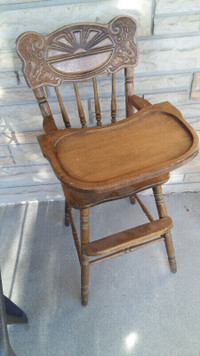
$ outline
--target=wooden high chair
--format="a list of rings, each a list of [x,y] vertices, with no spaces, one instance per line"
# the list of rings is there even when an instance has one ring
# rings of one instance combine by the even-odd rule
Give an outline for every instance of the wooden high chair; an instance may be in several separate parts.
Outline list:
[[[42,113],[45,134],[38,137],[43,154],[50,162],[54,171],[61,183],[66,200],[65,219],[66,225],[71,224],[74,240],[81,268],[81,286],[82,304],[87,306],[89,290],[89,266],[115,256],[131,251],[162,239],[165,243],[171,271],[176,273],[176,262],[171,234],[172,220],[167,214],[161,187],[169,178],[169,172],[179,167],[196,155],[198,151],[198,137],[196,133],[183,119],[179,111],[168,102],[152,105],[147,101],[134,95],[133,68],[136,64],[137,52],[135,38],[136,22],[130,17],[118,16],[106,25],[94,23],[79,23],[66,26],[46,36],[33,32],[25,32],[17,39],[17,51],[23,62],[23,71],[28,84],[33,90]],[[90,242],[89,237],[89,208],[97,204],[121,198],[129,195],[133,203],[135,197],[151,222]],[[107,73],[111,74],[112,87],[111,100],[111,124],[103,125],[103,118],[101,114],[97,76]],[[78,83],[90,80],[93,87],[95,104],[96,122],[97,127],[87,128],[85,116],[79,92]],[[73,83],[81,125],[82,129],[72,128],[59,88],[62,83],[69,81]],[[126,118],[116,122],[116,110],[117,102],[115,90],[115,72],[124,69],[125,81],[125,92]],[[66,129],[58,129],[44,91],[44,86],[54,87]],[[153,190],[159,218],[155,221],[139,198],[136,193],[149,188]],[[80,210],[80,228],[81,242],[79,242],[70,207]],[[134,113],[134,107],[139,111]]]

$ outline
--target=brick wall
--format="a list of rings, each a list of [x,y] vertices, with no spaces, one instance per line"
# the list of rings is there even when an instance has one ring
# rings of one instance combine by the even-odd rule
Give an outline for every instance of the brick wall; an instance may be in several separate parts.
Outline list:
[[[106,23],[115,16],[123,14],[131,15],[137,20],[138,26],[137,38],[139,50],[138,65],[136,69],[135,82],[136,94],[140,95],[154,103],[161,101],[168,100],[177,106],[187,120],[195,129],[200,131],[200,67],[200,0],[142,0],[138,1],[122,0],[91,1],[77,0],[42,0],[27,0],[18,4],[18,0],[0,0],[0,19],[1,25],[0,48],[0,194],[0,203],[10,203],[31,200],[62,199],[62,192],[59,184],[47,161],[42,156],[36,137],[42,131],[42,119],[31,90],[27,87],[21,71],[21,63],[15,51],[15,41],[18,35],[27,30],[37,31],[46,34],[64,25],[75,22],[84,21]],[[199,156],[185,166],[173,172],[170,182],[165,187],[165,192],[190,191],[200,190],[200,160]],[[81,89],[86,116],[92,125],[94,121],[94,108],[91,89],[88,85]],[[106,75],[99,82],[102,109],[104,113],[105,123],[108,119],[107,104],[110,93],[110,88]],[[67,108],[74,121],[74,126],[78,126],[75,102],[69,88],[64,86],[63,91]],[[53,92],[50,88],[47,93],[57,120],[60,120]],[[117,84],[120,112],[123,118],[123,105],[122,88],[119,79]]]

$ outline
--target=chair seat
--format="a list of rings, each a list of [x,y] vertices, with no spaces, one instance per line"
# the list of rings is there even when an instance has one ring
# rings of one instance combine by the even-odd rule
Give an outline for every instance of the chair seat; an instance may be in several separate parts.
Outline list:
[[[63,183],[81,189],[104,191],[116,188],[123,187],[149,179],[168,172],[180,166],[184,162],[196,154],[198,149],[198,137],[195,131],[183,120],[179,111],[167,102],[145,108],[131,117],[120,121],[114,124],[86,129],[66,129],[39,136],[39,141],[44,155],[50,160],[55,172]]]

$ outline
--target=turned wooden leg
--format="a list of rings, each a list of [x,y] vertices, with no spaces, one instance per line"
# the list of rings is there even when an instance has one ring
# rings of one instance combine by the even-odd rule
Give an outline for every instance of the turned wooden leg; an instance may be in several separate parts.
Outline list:
[[[65,225],[68,226],[70,225],[69,210],[69,206],[66,200],[65,201]]]
[[[131,204],[134,204],[132,205],[136,204],[136,199],[134,194],[132,195],[130,195],[130,200]]]
[[[85,256],[82,255],[81,260],[81,297],[82,305],[85,306],[88,304],[89,288],[89,257]],[[81,243],[81,247],[89,242],[89,209],[83,209],[81,210],[80,211],[80,225]]]
[[[164,234],[163,236],[165,241],[166,251],[167,251],[170,268],[173,273],[175,273],[177,270],[175,255],[173,243],[172,238],[170,230],[169,232]],[[162,190],[161,184],[153,188],[154,195],[157,207],[159,217],[161,218],[167,216],[167,213]]]

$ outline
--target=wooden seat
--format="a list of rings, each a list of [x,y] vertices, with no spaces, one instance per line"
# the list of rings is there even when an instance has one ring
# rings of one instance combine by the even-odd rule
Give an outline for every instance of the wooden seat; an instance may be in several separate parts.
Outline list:
[[[108,25],[94,24],[77,24],[64,27],[47,36],[43,36],[33,32],[27,32],[21,35],[17,42],[17,50],[23,62],[23,69],[27,82],[34,92],[44,119],[43,124],[45,134],[38,137],[43,154],[50,162],[54,171],[61,183],[66,200],[65,215],[66,226],[71,224],[74,240],[81,267],[82,304],[87,306],[89,289],[89,265],[96,263],[160,240],[164,238],[170,266],[172,272],[176,272],[176,264],[171,233],[172,221],[167,215],[161,187],[169,178],[169,173],[194,157],[198,151],[198,135],[184,120],[178,110],[168,102],[152,105],[147,101],[134,95],[133,77],[134,73],[133,68],[136,64],[137,50],[134,37],[136,28],[135,22],[131,17],[121,17],[114,18]],[[92,242],[89,241],[89,207],[100,203],[125,197],[130,196],[132,202],[136,199],[151,222]],[[112,85],[111,100],[111,123],[103,126],[103,121],[96,77],[105,73],[110,73]],[[77,82],[91,79],[95,105],[96,127],[87,127],[85,116]],[[71,123],[59,90],[59,85],[69,81],[73,82],[78,112],[82,128],[72,128]],[[117,122],[116,117],[117,102],[115,84],[115,72],[124,69],[125,79],[125,93],[126,117]],[[55,122],[44,89],[45,85],[54,87],[62,115],[65,129],[58,129]],[[154,220],[136,193],[150,187],[153,191],[159,216],[159,220]],[[78,237],[72,216],[71,207],[80,209],[81,243]],[[91,256],[99,258],[90,260]]]

